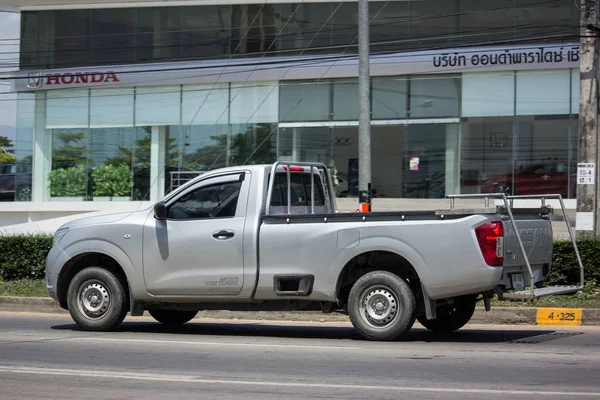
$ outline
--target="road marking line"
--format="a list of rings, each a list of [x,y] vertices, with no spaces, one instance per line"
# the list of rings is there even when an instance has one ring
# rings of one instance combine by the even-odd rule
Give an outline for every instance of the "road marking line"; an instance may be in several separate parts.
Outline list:
[[[404,392],[462,393],[495,394],[549,396],[600,397],[600,392],[578,392],[515,390],[471,389],[435,387],[415,387],[367,385],[296,382],[252,381],[221,379],[203,379],[197,376],[135,373],[102,371],[87,371],[67,369],[39,368],[32,367],[0,366],[0,372],[19,374],[29,374],[61,376],[139,380],[161,382],[169,382],[247,386],[294,387],[304,388],[308,387],[320,389],[374,390]]]
[[[582,322],[582,308],[537,308],[536,319],[536,325],[557,326],[581,326]]]
[[[144,343],[153,344],[169,344],[192,345],[215,346],[234,346],[257,347],[280,348],[318,349],[331,350],[360,350],[360,347],[336,346],[303,345],[283,344],[271,344],[249,343],[219,342],[187,341],[175,341],[165,340],[143,339],[113,338],[93,337],[69,337],[64,340],[82,340],[98,342],[99,341],[112,341]]]

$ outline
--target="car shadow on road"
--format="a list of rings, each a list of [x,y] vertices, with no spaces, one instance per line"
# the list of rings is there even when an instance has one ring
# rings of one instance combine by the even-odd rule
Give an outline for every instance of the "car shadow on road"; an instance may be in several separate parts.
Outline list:
[[[165,340],[172,339],[175,335],[179,339],[192,336],[261,337],[307,339],[356,340],[365,340],[351,327],[342,326],[296,325],[292,322],[285,325],[264,323],[226,322],[221,323],[209,322],[196,322],[192,321],[182,326],[175,328],[152,322],[125,322],[114,332],[131,333],[165,334]],[[551,329],[537,330],[530,329],[524,325],[522,329],[513,327],[507,328],[498,327],[493,329],[475,329],[466,327],[461,330],[448,334],[434,333],[420,327],[416,326],[399,342],[425,342],[438,343],[442,342],[467,343],[537,343],[579,334],[582,332],[556,331]],[[80,330],[75,324],[51,326],[53,330]]]

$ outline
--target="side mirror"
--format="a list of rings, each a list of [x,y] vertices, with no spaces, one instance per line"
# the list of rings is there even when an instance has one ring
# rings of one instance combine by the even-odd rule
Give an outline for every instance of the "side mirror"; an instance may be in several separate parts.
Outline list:
[[[158,220],[166,220],[167,218],[167,209],[164,202],[162,201],[158,201],[154,206],[154,210],[155,218]]]

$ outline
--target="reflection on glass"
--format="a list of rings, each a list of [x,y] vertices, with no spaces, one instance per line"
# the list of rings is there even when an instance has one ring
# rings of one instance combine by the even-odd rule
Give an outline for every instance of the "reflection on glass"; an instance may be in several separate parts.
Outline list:
[[[276,158],[277,128],[275,124],[242,124],[238,125],[232,125],[232,134],[230,148],[230,154],[229,165],[238,165],[267,164],[275,162]]]
[[[85,200],[89,193],[89,166],[87,154],[88,152],[88,134],[87,129],[76,129],[54,129],[50,130],[52,137],[52,165],[51,170],[48,176],[50,195],[52,199],[78,200],[80,201]]]
[[[461,193],[501,193],[523,195],[546,194],[560,194],[564,197],[574,197],[576,192],[576,177],[577,143],[575,131],[576,125],[569,116],[528,116],[515,118],[474,118],[463,124],[462,135]]]
[[[50,195],[53,200],[81,201],[86,200],[104,201],[127,200],[148,200],[151,139],[151,131],[149,127],[131,128],[61,129],[52,129],[48,131],[52,138],[52,162],[48,177]]]
[[[330,162],[330,157],[331,139],[330,128],[326,127],[305,127],[303,128],[290,128],[280,129],[279,160],[286,161],[313,162],[319,162],[328,165]]]
[[[404,197],[411,198],[441,198],[445,196],[447,175],[455,174],[452,168],[447,168],[447,158],[453,150],[451,141],[453,124],[427,124],[425,125],[408,125],[405,143],[405,155],[402,168],[404,172]]]

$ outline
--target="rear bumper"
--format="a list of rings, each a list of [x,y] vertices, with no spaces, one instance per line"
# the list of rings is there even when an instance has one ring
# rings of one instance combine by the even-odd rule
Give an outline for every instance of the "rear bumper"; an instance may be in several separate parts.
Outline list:
[[[501,280],[499,284],[501,286],[506,290],[514,289],[512,283],[512,274],[523,274],[523,277],[525,286],[531,286],[532,283],[526,266],[518,266],[516,267],[506,267],[502,269],[503,271]],[[550,264],[540,264],[538,265],[531,265],[534,278],[533,283],[534,284],[544,281],[548,276],[550,272]]]
[[[482,266],[481,268],[466,270],[464,274],[456,275],[451,280],[447,275],[443,285],[439,286],[427,286],[426,289],[428,294],[431,299],[436,300],[464,295],[480,293],[492,290],[497,287],[502,277],[503,269],[499,267]]]

